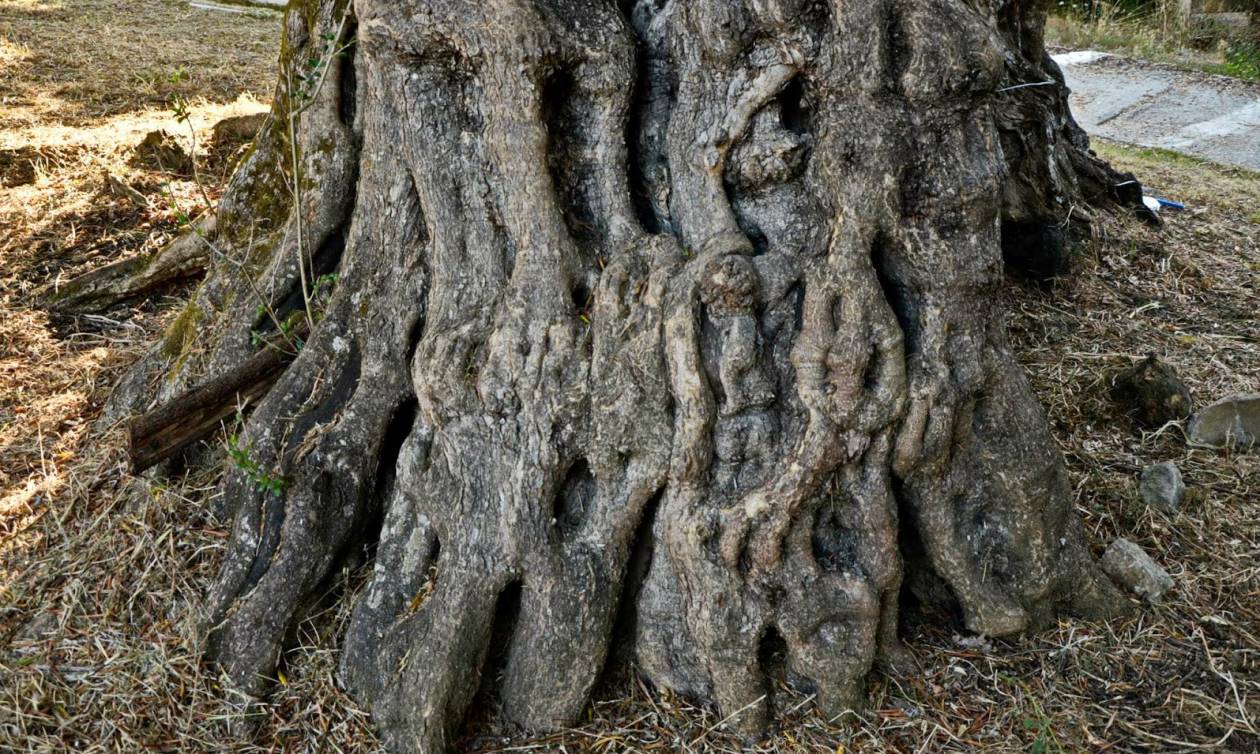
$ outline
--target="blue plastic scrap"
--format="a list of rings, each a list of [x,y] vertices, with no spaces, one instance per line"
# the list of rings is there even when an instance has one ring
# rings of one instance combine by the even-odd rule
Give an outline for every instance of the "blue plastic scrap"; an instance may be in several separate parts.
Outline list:
[[[1185,205],[1182,203],[1146,194],[1143,198],[1143,203],[1147,208],[1153,212],[1158,212],[1164,208],[1167,208],[1180,211],[1185,209]]]

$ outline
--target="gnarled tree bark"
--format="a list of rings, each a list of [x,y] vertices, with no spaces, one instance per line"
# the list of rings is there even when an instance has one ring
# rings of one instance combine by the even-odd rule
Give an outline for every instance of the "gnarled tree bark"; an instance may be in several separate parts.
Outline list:
[[[871,669],[898,661],[897,610],[903,583],[956,602],[969,629],[996,637],[1021,632],[1060,612],[1104,615],[1121,601],[1096,570],[1072,507],[1066,471],[1037,402],[1011,356],[996,299],[1004,245],[1032,258],[1066,242],[1065,228],[1098,201],[1131,202],[1141,188],[1093,159],[1068,112],[1061,78],[1041,43],[1046,4],[977,0],[407,0],[309,0],[290,4],[274,115],[222,201],[212,272],[179,322],[117,391],[112,416],[161,402],[249,360],[273,323],[302,315],[314,325],[300,353],[250,415],[242,435],[256,471],[228,470],[222,494],[234,521],[228,552],[209,599],[209,654],[241,690],[262,693],[295,618],[346,554],[378,539],[373,576],[358,599],[341,662],[344,684],[371,709],[389,747],[400,751],[442,752],[477,689],[497,616],[513,618],[498,695],[509,718],[535,730],[562,725],[578,716],[608,653],[620,604],[634,617],[630,640],[639,667],[657,684],[715,702],[736,727],[755,734],[769,719],[763,646],[782,642],[790,674],[831,714],[860,706]],[[286,480],[281,494],[257,489],[257,468]],[[313,291],[311,280],[335,271],[337,284]]]

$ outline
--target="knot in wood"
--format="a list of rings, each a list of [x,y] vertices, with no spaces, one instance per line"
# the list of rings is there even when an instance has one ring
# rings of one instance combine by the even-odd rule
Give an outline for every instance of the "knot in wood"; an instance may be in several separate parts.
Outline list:
[[[747,257],[728,255],[713,260],[707,265],[701,283],[701,300],[717,315],[734,315],[750,313],[754,305],[759,284],[755,270]]]

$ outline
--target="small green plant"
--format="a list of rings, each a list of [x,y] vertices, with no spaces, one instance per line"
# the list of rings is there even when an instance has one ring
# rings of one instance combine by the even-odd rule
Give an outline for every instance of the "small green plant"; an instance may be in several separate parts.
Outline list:
[[[170,105],[173,116],[176,118],[177,122],[184,123],[188,122],[191,115],[189,108],[189,103],[187,99],[181,95],[175,94],[170,99]]]
[[[198,169],[196,156],[197,148],[197,139],[196,132],[191,119],[191,105],[188,99],[180,93],[173,93],[168,100],[172,115],[178,123],[186,125],[190,136],[190,145],[189,158],[192,168],[193,178],[208,211],[213,209],[213,204],[202,180]],[[188,72],[181,66],[170,74],[169,80],[172,85],[176,85],[188,79]]]
[[[1260,80],[1260,43],[1242,40],[1233,41],[1225,50],[1224,55],[1225,60],[1220,68],[1222,73],[1242,79],[1255,81]]]
[[[260,490],[269,492],[277,497],[281,496],[290,483],[287,478],[273,474],[265,469],[250,454],[248,448],[242,447],[236,434],[228,434],[227,441],[228,454],[236,468],[244,473],[253,485]],[[238,416],[238,422],[242,419]]]
[[[1049,743],[1049,726],[1048,721],[1043,718],[1026,717],[1023,721],[1023,726],[1027,730],[1036,732],[1036,737],[1029,749],[1029,754],[1047,754]]]
[[[282,339],[291,347],[293,351],[288,351],[265,336],[260,330],[250,330],[251,345],[257,348],[272,348],[284,353],[289,353],[293,355],[300,353],[304,345],[304,340],[296,332],[296,328],[293,317],[278,323],[278,330]]]
[[[1032,714],[1024,718],[1023,727],[1036,735],[1029,749],[1029,754],[1047,754],[1052,751],[1056,754],[1065,754],[1062,744],[1055,735],[1052,721],[1047,715],[1028,684],[1016,678],[1003,674],[999,678],[1005,682],[1020,688],[1032,708]]]
[[[323,55],[309,57],[296,75],[297,85],[291,93],[294,99],[303,105],[313,99],[321,86],[330,61],[340,57],[350,48],[350,44],[338,46],[340,31],[335,33],[331,32],[322,34],[321,38],[326,48]]]
[[[329,273],[320,276],[314,281],[312,293],[312,297],[317,297],[324,292],[330,292],[338,281],[339,277],[337,273]]]

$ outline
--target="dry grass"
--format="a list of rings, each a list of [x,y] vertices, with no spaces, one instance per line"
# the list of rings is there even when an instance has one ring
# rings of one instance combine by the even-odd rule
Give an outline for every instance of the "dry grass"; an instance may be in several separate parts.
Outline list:
[[[1175,365],[1202,403],[1234,391],[1260,389],[1260,332],[1254,312],[1260,293],[1260,183],[1256,176],[1161,153],[1102,145],[1100,152],[1191,207],[1158,232],[1111,216],[1097,219],[1098,238],[1082,252],[1078,274],[1050,294],[1011,283],[1006,289],[1015,344],[1048,411],[1076,483],[1078,507],[1097,545],[1123,535],[1147,547],[1178,580],[1164,603],[1108,625],[1067,621],[1046,632],[1007,643],[961,637],[946,621],[906,627],[920,671],[873,680],[873,709],[857,722],[828,721],[803,697],[780,687],[781,730],[752,752],[988,751],[1257,751],[1260,740],[1260,465],[1251,457],[1186,449],[1176,425],[1146,434],[1133,428],[1106,396],[1106,374],[1151,350]],[[34,186],[0,190],[0,218],[24,218],[29,205],[56,209],[17,221],[17,239],[0,240],[0,614],[0,751],[374,751],[368,718],[334,686],[334,666],[347,600],[335,601],[303,625],[272,698],[248,710],[234,706],[197,658],[194,626],[202,590],[214,574],[226,532],[208,513],[218,470],[162,481],[129,478],[121,462],[120,436],[110,431],[86,440],[95,404],[167,314],[160,304],[55,326],[30,303],[31,291],[56,275],[138,251],[175,230],[164,214],[95,195],[103,166],[153,195],[165,178],[125,172],[123,147],[139,139],[124,126],[162,111],[124,108],[93,120],[91,95],[63,121],[50,109],[38,123],[0,126],[5,145],[49,147],[30,133],[65,133],[76,157],[46,161]],[[459,751],[730,752],[745,750],[711,711],[649,689],[627,669],[608,677],[579,727],[531,741],[494,725],[492,702],[479,709],[461,737]],[[1192,493],[1182,512],[1170,517],[1146,509],[1138,502],[1135,479],[1141,466],[1169,458],[1180,463]],[[240,16],[208,14],[195,17],[201,31],[154,43],[162,50],[187,46],[189,58],[229,57],[212,30],[221,24],[242,35]],[[0,3],[0,56],[43,54],[64,34],[10,36],[16,6],[33,12],[52,3]],[[113,14],[115,28],[129,28],[119,13],[184,12],[163,2],[83,3],[85,20]],[[147,89],[120,67],[110,86],[133,108],[149,108]],[[242,90],[262,98],[270,77],[260,70],[246,85],[201,89],[214,102],[232,102]],[[32,76],[9,87],[75,86],[62,80]],[[331,592],[352,592],[361,577],[345,572]],[[270,23],[252,24],[259,45],[270,39]],[[67,248],[74,262],[51,262]]]
[[[171,96],[218,98],[219,93],[251,92],[264,96],[272,86],[271,75],[278,15],[262,13],[248,16],[205,12],[177,0],[0,0],[0,102],[0,128],[7,131],[54,122],[74,126],[99,123],[103,118],[148,109],[164,109]],[[172,72],[182,69],[190,75],[185,81],[171,81]]]
[[[1257,79],[1257,51],[1247,43],[1245,30],[1220,20],[1217,14],[1200,14],[1187,19],[1177,10],[1181,0],[1149,0],[1143,3],[1121,0],[1067,0],[1058,3],[1056,14],[1050,17],[1047,26],[1047,38],[1052,44],[1070,49],[1089,49],[1105,51],[1193,70],[1200,70],[1251,80]]]
[[[0,277],[0,645],[4,646],[0,670],[0,750],[50,751],[83,748],[69,733],[52,738],[13,726],[38,709],[77,709],[90,692],[57,688],[58,680],[29,686],[10,683],[47,670],[58,679],[81,678],[75,652],[49,654],[54,667],[10,654],[22,641],[18,629],[72,645],[85,635],[98,647],[116,646],[113,631],[130,642],[140,639],[110,614],[94,616],[90,590],[127,589],[141,573],[169,578],[160,563],[116,514],[114,490],[122,471],[108,463],[116,444],[110,435],[88,446],[88,426],[110,385],[151,339],[175,299],[147,302],[132,309],[70,320],[54,318],[34,304],[38,290],[102,264],[156,249],[178,230],[172,201],[192,210],[199,192],[190,180],[128,165],[132,149],[151,129],[175,132],[191,148],[193,138],[168,110],[168,97],[191,97],[192,125],[204,144],[206,128],[224,117],[260,111],[273,83],[275,16],[263,18],[192,11],[183,2],[136,2],[0,0]],[[198,151],[211,195],[218,192],[228,155],[207,152],[202,144]],[[146,199],[104,192],[106,172],[138,190]],[[127,593],[128,610],[153,607],[133,591]],[[112,569],[129,555],[139,558],[136,571]],[[125,739],[106,739],[109,748],[135,750]],[[135,687],[132,705],[139,711],[146,693]],[[153,530],[169,536],[173,522]],[[75,634],[75,625],[89,625],[88,634]],[[170,588],[154,583],[154,596]]]
[[[0,193],[0,359],[0,515],[7,516],[0,529],[12,529],[14,513],[55,492],[65,481],[64,469],[82,435],[92,406],[124,363],[148,341],[162,305],[150,302],[129,313],[58,322],[32,304],[39,290],[103,264],[158,248],[179,230],[175,204],[192,213],[201,201],[197,186],[189,179],[129,165],[133,147],[150,131],[164,129],[177,135],[189,150],[194,146],[189,124],[196,130],[204,180],[213,196],[220,188],[228,160],[204,150],[206,129],[225,117],[261,111],[272,81],[276,19],[193,11],[179,2],[42,2],[35,0],[0,0]],[[192,117],[187,125],[176,122],[166,97],[192,97]],[[137,190],[146,200],[105,190],[107,173]],[[186,73],[171,83],[171,73],[180,69]]]

